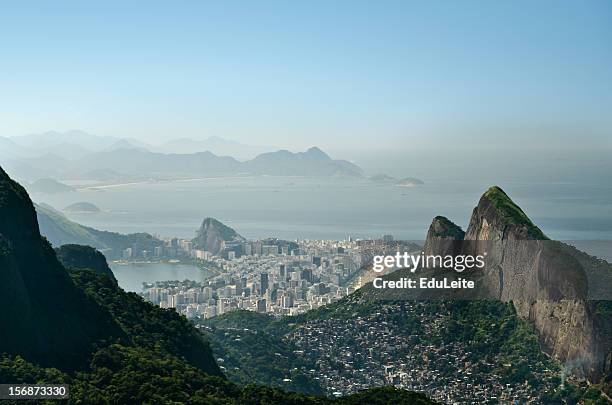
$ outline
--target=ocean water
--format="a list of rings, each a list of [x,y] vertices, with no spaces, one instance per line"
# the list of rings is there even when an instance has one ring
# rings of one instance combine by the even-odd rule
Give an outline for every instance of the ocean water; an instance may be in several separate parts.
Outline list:
[[[151,182],[82,189],[76,192],[54,195],[33,194],[34,201],[47,203],[60,210],[72,203],[85,201],[97,205],[103,212],[92,214],[67,214],[69,218],[79,223],[99,229],[125,233],[134,232],[147,232],[163,236],[192,237],[204,218],[209,216],[219,219],[247,238],[276,237],[290,239],[334,239],[375,237],[388,233],[399,239],[423,240],[433,216],[444,215],[466,229],[471,213],[481,195],[491,184],[473,182],[429,180],[425,185],[411,188],[399,187],[389,183],[377,183],[366,179],[283,177],[234,177],[185,181]],[[580,182],[508,182],[499,184],[526,213],[549,237],[560,240],[612,240],[612,184]]]

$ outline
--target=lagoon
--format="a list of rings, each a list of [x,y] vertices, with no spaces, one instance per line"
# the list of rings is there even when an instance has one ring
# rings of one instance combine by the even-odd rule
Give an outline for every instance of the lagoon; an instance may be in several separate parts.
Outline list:
[[[158,281],[177,280],[181,281],[186,279],[196,281],[203,281],[212,274],[207,271],[199,268],[195,265],[191,264],[160,262],[150,263],[136,263],[110,262],[110,266],[120,286],[127,291],[140,293],[143,289],[143,282],[152,283]]]

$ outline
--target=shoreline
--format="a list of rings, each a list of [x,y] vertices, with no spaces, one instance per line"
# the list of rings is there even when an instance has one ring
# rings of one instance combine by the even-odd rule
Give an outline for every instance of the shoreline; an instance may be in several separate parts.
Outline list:
[[[76,185],[72,186],[76,191],[89,190],[98,190],[146,184],[180,183],[191,182],[215,180],[232,179],[270,178],[289,178],[293,179],[308,178],[319,178],[319,176],[299,176],[269,175],[232,175],[228,176],[219,176],[203,177],[187,178],[165,179],[152,179],[136,181],[94,185]],[[349,180],[359,179],[360,178],[348,177],[347,175],[346,179]],[[326,179],[329,177],[321,177],[321,179]],[[64,181],[69,185],[70,181]]]

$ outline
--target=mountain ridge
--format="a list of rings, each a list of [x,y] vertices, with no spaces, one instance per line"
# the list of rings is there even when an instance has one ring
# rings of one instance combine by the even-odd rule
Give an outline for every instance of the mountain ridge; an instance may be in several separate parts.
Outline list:
[[[20,310],[4,310],[0,312],[1,323],[12,327],[0,328],[0,352],[21,354],[42,364],[59,366],[70,369],[83,366],[83,360],[95,342],[101,339],[121,336],[121,332],[110,316],[93,301],[76,288],[60,263],[48,242],[40,235],[34,207],[24,188],[14,181],[0,167],[0,269],[0,306],[5,309],[16,308]],[[66,335],[65,330],[72,330],[71,334]],[[96,320],[92,318],[92,314],[97,314]],[[55,291],[55,295],[48,292]]]
[[[104,255],[93,247],[73,244],[66,244],[54,249],[58,259],[66,269],[88,269],[105,276],[109,278],[116,284],[118,283],[113,273],[108,264]]]
[[[103,171],[108,174],[115,172],[121,173],[121,178],[156,178],[206,176],[266,175],[317,176],[338,176],[363,177],[363,170],[349,161],[333,159],[318,147],[312,147],[305,151],[295,153],[285,150],[264,152],[262,147],[252,147],[214,136],[202,141],[185,138],[172,140],[160,146],[147,145],[134,139],[92,135],[83,131],[74,130],[65,132],[51,131],[40,134],[33,134],[0,139],[0,145],[6,145],[6,157],[8,166],[21,177],[31,181],[44,176],[52,176],[57,178],[89,180],[83,174]]]
[[[156,246],[161,246],[163,242],[146,233],[123,234],[95,229],[77,223],[67,218],[64,214],[45,204],[34,204],[41,234],[45,236],[54,247],[59,247],[63,245],[70,244],[85,245],[93,247],[101,251],[110,259],[120,258],[123,250],[127,248],[131,248],[135,245],[142,250],[153,251]]]
[[[111,151],[94,153],[71,165],[66,170],[70,172],[110,169],[123,173],[135,175],[164,176],[189,176],[198,175],[215,176],[249,174],[254,175],[334,176],[363,177],[363,172],[361,168],[345,160],[334,160],[318,148],[313,147],[304,152],[295,153],[285,150],[263,153],[258,155],[253,159],[241,162],[230,156],[219,156],[209,151],[184,154],[151,152],[143,150],[131,149],[119,149]]]
[[[120,289],[102,254],[91,247],[66,245],[54,251],[46,239],[40,235],[34,206],[23,187],[13,181],[0,167],[0,269],[0,307],[0,321],[12,327],[0,329],[0,354],[18,355],[38,364],[71,371],[85,368],[96,348],[112,342],[130,346],[138,339],[146,339],[149,348],[153,349],[160,339],[165,340],[170,354],[174,350],[211,375],[221,375],[208,346],[189,322],[173,311],[166,311],[147,303],[135,294],[127,293]],[[184,330],[185,336],[177,341],[178,336],[171,336],[171,326]],[[167,317],[166,321],[157,326],[148,325],[156,317]],[[109,305],[116,300],[130,301],[131,305]]]
[[[559,242],[552,241],[534,224],[520,207],[498,186],[493,186],[484,193],[472,213],[468,228],[463,237],[459,234],[438,234],[439,216],[432,222],[426,242],[429,254],[447,254],[451,245],[454,254],[488,255],[485,269],[479,280],[488,297],[506,302],[512,302],[519,316],[533,324],[538,332],[543,350],[567,365],[568,371],[596,382],[610,373],[612,368],[612,316],[602,316],[598,314],[596,301],[589,300],[589,265],[601,272],[612,272],[612,266],[608,265],[608,270],[601,268],[595,259],[582,258],[582,263],[577,260],[572,248]],[[449,220],[447,226],[459,228]]]

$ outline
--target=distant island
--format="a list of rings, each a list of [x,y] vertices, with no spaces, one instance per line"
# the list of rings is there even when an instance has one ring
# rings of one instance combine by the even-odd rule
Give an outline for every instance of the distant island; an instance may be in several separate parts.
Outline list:
[[[72,192],[76,190],[69,186],[51,178],[43,178],[32,182],[27,189],[31,192],[50,194],[56,194],[61,193]]]
[[[377,174],[369,177],[369,180],[379,182],[385,182],[396,181],[397,179],[391,176],[384,174]]]
[[[79,202],[70,205],[64,208],[65,213],[66,212],[75,213],[96,213],[101,212],[100,208],[93,204],[88,202]]]
[[[404,187],[413,187],[425,184],[422,180],[412,177],[407,177],[400,180],[396,183],[397,186]]]

